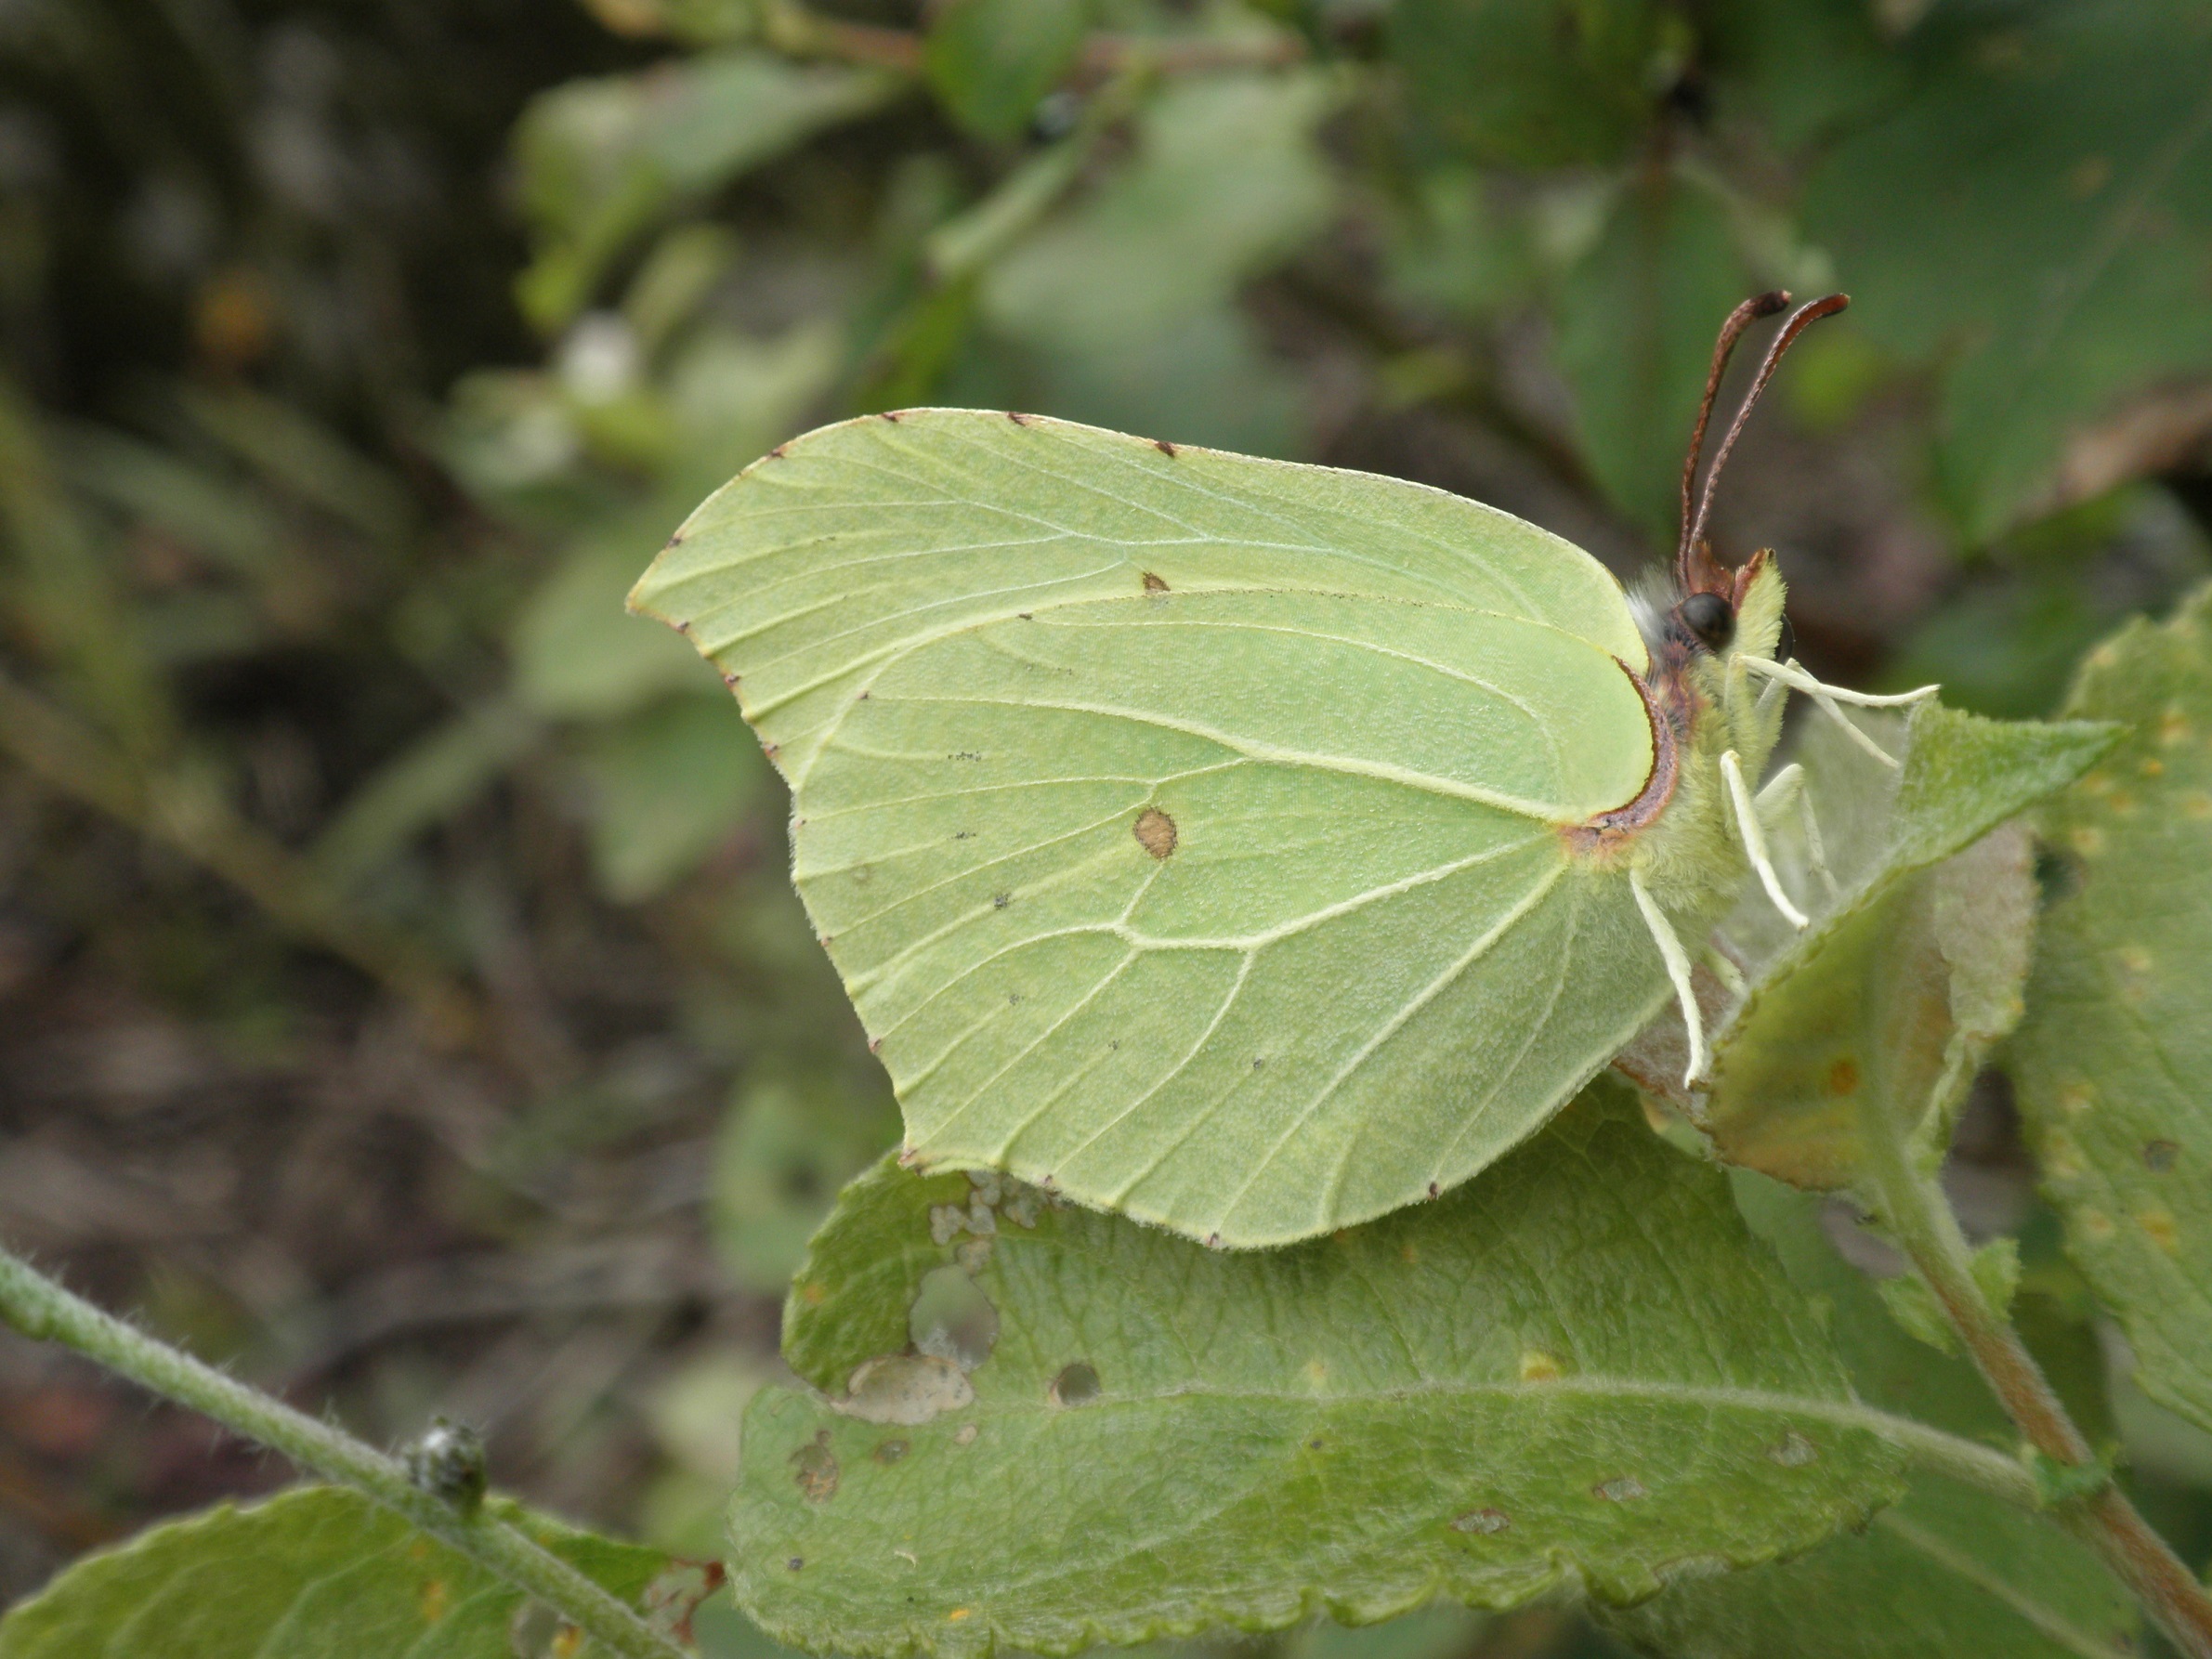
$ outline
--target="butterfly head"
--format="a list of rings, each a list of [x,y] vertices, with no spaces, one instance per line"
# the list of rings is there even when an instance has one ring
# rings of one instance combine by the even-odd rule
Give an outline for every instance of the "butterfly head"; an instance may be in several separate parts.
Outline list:
[[[1697,476],[1713,406],[1736,343],[1752,322],[1783,310],[1791,303],[1788,294],[1777,290],[1747,299],[1734,309],[1719,333],[1686,457],[1681,484],[1681,531],[1669,585],[1676,597],[1670,607],[1640,607],[1656,661],[1676,668],[1701,654],[1720,659],[1744,649],[1770,656],[1780,639],[1782,585],[1771,555],[1762,550],[1733,571],[1715,557],[1706,535],[1718,479],[1752,411],[1787,349],[1810,324],[1846,308],[1849,297],[1837,294],[1802,305],[1788,316],[1768,346],[1748,390],[1718,445],[1700,488]]]

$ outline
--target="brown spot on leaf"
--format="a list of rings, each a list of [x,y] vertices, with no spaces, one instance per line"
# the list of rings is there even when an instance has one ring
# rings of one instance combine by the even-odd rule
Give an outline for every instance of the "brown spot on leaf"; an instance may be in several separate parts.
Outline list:
[[[788,1569],[794,1572],[801,1570],[804,1564],[803,1558],[795,1556],[788,1559],[786,1564]]]
[[[871,1455],[874,1461],[883,1466],[889,1466],[897,1462],[905,1457],[910,1449],[910,1443],[904,1439],[893,1438],[885,1440],[878,1444]]]
[[[1164,861],[1174,853],[1178,844],[1178,830],[1171,817],[1156,807],[1148,807],[1138,816],[1132,827],[1132,832],[1145,851],[1156,859]]]
[[[1172,442],[1163,439],[1155,439],[1155,446],[1160,452],[1171,458],[1177,454],[1177,448]]]
[[[1485,1508],[1467,1512],[1454,1518],[1450,1524],[1454,1531],[1482,1535],[1493,1535],[1509,1530],[1511,1523],[1510,1517],[1496,1508]]]
[[[1848,1055],[1836,1060],[1829,1068],[1826,1082],[1828,1091],[1837,1097],[1856,1093],[1860,1081],[1860,1071],[1855,1060]]]
[[[2155,1139],[2146,1143],[2141,1151],[2141,1160],[2147,1169],[2155,1173],[2164,1173],[2172,1169],[2179,1156],[2179,1145],[2171,1140]]]
[[[831,1449],[831,1433],[827,1429],[818,1431],[815,1439],[792,1453],[788,1460],[794,1469],[794,1481],[808,1502],[818,1504],[829,1502],[837,1493],[841,1475],[840,1464]]]
[[[1007,415],[1008,420],[1018,426],[1027,426],[1028,423],[1025,415],[1017,411],[1008,411]]]
[[[1592,1495],[1603,1501],[1622,1502],[1642,1498],[1649,1495],[1642,1483],[1634,1476],[1620,1476],[1599,1483],[1592,1487]]]
[[[1441,1189],[1438,1182],[1433,1181],[1427,1184],[1426,1194],[1428,1198],[1433,1199],[1439,1196]]]
[[[1770,1449],[1767,1455],[1775,1463],[1786,1468],[1800,1468],[1813,1463],[1818,1457],[1817,1446],[1806,1436],[1793,1429],[1787,1431],[1782,1440]]]
[[[900,411],[881,411],[881,418],[889,423],[896,424],[900,420]]]
[[[1148,593],[1164,593],[1170,591],[1170,585],[1164,579],[1155,573],[1147,571],[1143,574],[1142,584],[1145,591]]]

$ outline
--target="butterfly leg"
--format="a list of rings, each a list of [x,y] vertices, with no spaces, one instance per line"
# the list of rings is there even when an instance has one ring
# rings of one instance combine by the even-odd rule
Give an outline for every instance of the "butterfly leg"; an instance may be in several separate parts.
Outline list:
[[[1748,671],[1761,675],[1773,682],[1802,692],[1841,726],[1853,741],[1881,764],[1894,770],[1901,764],[1844,715],[1840,703],[1871,708],[1907,707],[1936,695],[1941,687],[1930,685],[1904,694],[1883,695],[1863,693],[1826,685],[1805,671],[1793,660],[1780,663],[1742,652],[1735,659]]]
[[[1701,1014],[1693,987],[1691,964],[1677,934],[1643,882],[1641,873],[1632,869],[1630,876],[1630,889],[1645,922],[1660,952],[1676,993],[1688,1037],[1689,1061],[1684,1077],[1684,1087],[1693,1086],[1704,1078],[1709,1064]]]
[[[1825,856],[1825,846],[1805,783],[1805,772],[1801,764],[1793,764],[1781,769],[1755,797],[1754,803],[1763,823],[1771,826],[1780,811],[1791,803],[1796,806],[1808,865],[1820,880],[1831,900],[1839,898],[1841,893]]]
[[[1808,927],[1810,919],[1788,898],[1769,855],[1758,811],[1749,793],[1736,751],[1729,750],[1721,755],[1720,764],[1738,832],[1747,856],[1774,907],[1798,929]]]

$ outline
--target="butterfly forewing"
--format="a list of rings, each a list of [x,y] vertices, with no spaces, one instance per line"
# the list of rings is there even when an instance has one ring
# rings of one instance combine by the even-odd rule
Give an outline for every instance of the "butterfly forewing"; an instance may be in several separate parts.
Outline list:
[[[1570,859],[1557,830],[1635,796],[1653,764],[1648,718],[1628,673],[1644,655],[1616,583],[1584,553],[1505,516],[1416,485],[1182,449],[1028,417],[925,410],[826,428],[755,465],[703,506],[641,584],[634,603],[680,624],[736,683],[747,712],[794,789],[794,878],[902,1098],[910,1143],[927,1160],[1002,1168],[1092,1202],[1234,1245],[1276,1243],[1360,1220],[1464,1178],[1538,1127],[1646,1017],[1665,984],[1618,877]]]

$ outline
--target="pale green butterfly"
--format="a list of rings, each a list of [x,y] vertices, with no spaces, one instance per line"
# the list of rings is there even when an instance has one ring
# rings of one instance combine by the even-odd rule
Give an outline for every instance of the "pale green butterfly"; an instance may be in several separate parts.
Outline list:
[[[1694,1078],[1707,1063],[1689,955],[1755,868],[1776,903],[1802,924],[1765,854],[1761,825],[1795,777],[1750,798],[1779,732],[1784,686],[1845,699],[1774,656],[1784,585],[1765,553],[1729,573],[1702,541],[1714,479],[1786,346],[1842,295],[1800,307],[1776,335],[1692,513],[1692,485],[1716,386],[1741,330],[1787,303],[1774,294],[1741,305],[1721,332],[1686,465],[1674,603],[1638,602],[1589,554],[1502,512],[1402,480],[1196,450],[1022,414],[921,409],[833,425],[777,448],[702,504],[636,585],[633,608],[671,621],[718,665],[792,792],[793,879],[901,1099],[911,1162],[992,1169],[1225,1247],[1273,1246],[1370,1218],[1468,1179],[1538,1129],[1656,1013],[1672,986],[1688,1026]]]

